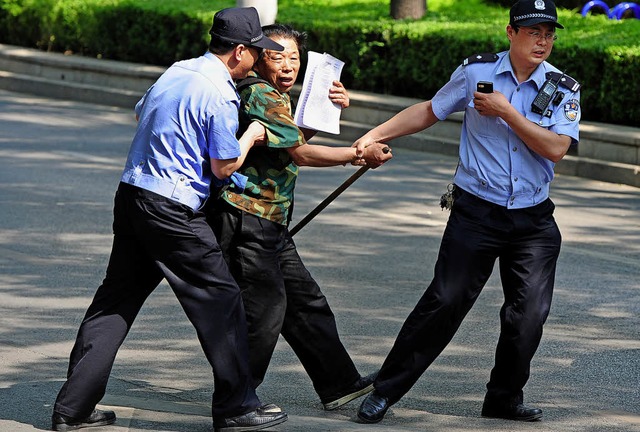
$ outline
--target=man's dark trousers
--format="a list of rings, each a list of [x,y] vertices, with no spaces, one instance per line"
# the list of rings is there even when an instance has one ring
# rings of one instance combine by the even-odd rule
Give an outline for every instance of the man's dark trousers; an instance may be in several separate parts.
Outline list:
[[[531,360],[541,340],[543,325],[549,313],[555,276],[556,264],[560,249],[561,236],[553,216],[554,206],[550,199],[530,208],[511,210],[485,201],[457,188],[455,194],[455,202],[443,236],[432,282],[407,319],[382,367],[374,386],[379,393],[395,403],[408,391],[449,343],[492,273],[494,262],[498,259],[505,300],[500,312],[501,328],[494,367],[487,388],[487,399],[500,403],[512,404],[522,402],[522,390],[529,377]]]
[[[67,380],[58,395],[54,408],[55,412],[76,418],[87,417],[104,395],[109,375],[117,352],[148,295],[166,278],[190,321],[194,325],[203,350],[213,369],[215,388],[212,400],[212,413],[214,418],[235,416],[251,411],[260,405],[252,386],[248,368],[248,353],[245,317],[239,289],[229,272],[214,236],[202,213],[156,194],[121,182],[115,197],[114,216],[114,241],[105,279],[97,291],[80,327],[70,358]]]
[[[339,337],[334,314],[320,288],[302,262],[286,226],[251,214],[231,206],[222,200],[217,200],[214,210],[208,212],[208,219],[212,225],[233,274],[242,290],[249,329],[250,363],[256,388],[263,380],[280,334],[285,338],[300,360],[321,399],[329,397],[357,381],[360,375]]]

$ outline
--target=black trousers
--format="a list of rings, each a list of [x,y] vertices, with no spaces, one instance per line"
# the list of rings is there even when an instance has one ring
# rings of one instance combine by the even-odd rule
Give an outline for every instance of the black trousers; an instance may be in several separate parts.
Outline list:
[[[530,362],[540,342],[544,324],[550,310],[557,258],[560,250],[561,236],[553,216],[554,204],[549,200],[528,209],[511,210],[485,201],[457,188],[454,205],[443,236],[432,282],[404,323],[374,385],[377,391],[395,404],[410,389],[451,340],[490,276],[497,258],[505,300],[500,311],[501,329],[495,355],[495,363],[487,387],[486,398],[496,403],[518,403],[522,401],[522,390],[530,375]]]
[[[241,288],[247,319],[249,334],[250,366],[256,388],[263,381],[280,333],[295,352],[312,381],[314,388],[322,400],[357,381],[360,375],[339,337],[335,317],[323,293],[302,262],[286,226],[255,216],[231,206],[222,200],[217,200],[214,210],[207,213],[232,273]]]
[[[212,367],[215,387],[212,399],[212,414],[214,418],[226,418],[251,411],[261,405],[252,386],[249,373],[246,322],[239,289],[229,272],[213,233],[202,212],[195,212],[188,207],[143,189],[121,183],[116,194],[114,212],[114,241],[106,275],[84,317],[71,353],[67,379],[59,393],[53,411],[72,417],[84,417],[90,414],[105,392],[109,375],[117,352],[148,295],[166,278],[196,332],[204,352]]]

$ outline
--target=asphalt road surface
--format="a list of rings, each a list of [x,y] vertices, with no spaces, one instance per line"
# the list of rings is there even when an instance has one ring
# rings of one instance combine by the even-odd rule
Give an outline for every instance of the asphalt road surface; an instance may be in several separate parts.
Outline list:
[[[262,400],[279,404],[290,414],[289,420],[272,431],[528,431],[625,432],[640,430],[640,190],[632,187],[558,175],[551,189],[564,240],[552,309],[525,393],[525,401],[544,410],[544,421],[530,424],[482,418],[479,414],[497,340],[502,293],[496,271],[450,345],[413,388],[378,425],[361,425],[354,420],[359,400],[333,412],[324,412],[300,363],[284,341],[279,343],[265,382],[258,390]],[[113,197],[135,126],[132,110],[48,99],[0,91],[0,389],[0,432],[48,429],[52,404],[66,374],[68,356],[80,321],[104,273],[110,249]],[[455,158],[394,148],[394,160],[379,169],[369,171],[295,236],[302,257],[322,287],[335,312],[343,340],[363,375],[378,370],[402,323],[428,284],[447,215],[437,203],[455,169]],[[117,358],[102,406],[116,410],[118,423],[95,431],[211,431],[210,404],[212,377],[193,330],[165,282],[149,298]],[[355,166],[323,169],[302,168],[296,193],[295,223],[356,170]]]

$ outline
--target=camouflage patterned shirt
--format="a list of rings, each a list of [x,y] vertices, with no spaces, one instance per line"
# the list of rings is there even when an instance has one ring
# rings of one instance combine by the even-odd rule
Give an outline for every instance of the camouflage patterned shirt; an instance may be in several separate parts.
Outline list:
[[[248,177],[244,191],[240,193],[232,187],[224,192],[222,196],[225,201],[234,206],[257,216],[285,225],[287,225],[292,205],[295,184],[299,170],[286,149],[292,147],[306,144],[303,134],[295,124],[292,113],[292,103],[288,94],[282,94],[265,81],[262,81],[243,87],[242,82],[237,83],[241,99],[240,116],[240,130],[244,131],[251,121],[257,121],[265,126],[267,135],[267,146],[254,146],[249,152],[239,172]],[[250,72],[248,79],[258,77],[254,72]]]

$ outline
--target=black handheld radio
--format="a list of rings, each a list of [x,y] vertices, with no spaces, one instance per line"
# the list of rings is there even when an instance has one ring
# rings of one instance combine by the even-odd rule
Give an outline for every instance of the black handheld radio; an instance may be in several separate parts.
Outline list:
[[[557,90],[558,90],[559,84],[564,75],[563,73],[557,81],[551,79],[547,79],[539,91],[532,103],[531,108],[534,113],[545,115],[548,107],[552,100]]]

